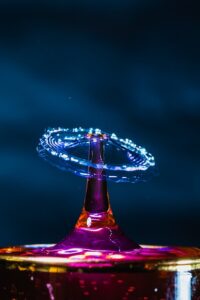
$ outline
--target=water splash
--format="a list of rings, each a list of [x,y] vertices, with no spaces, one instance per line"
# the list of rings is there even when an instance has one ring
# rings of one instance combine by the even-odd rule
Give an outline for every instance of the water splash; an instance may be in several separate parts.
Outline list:
[[[131,182],[135,183],[140,181],[144,181],[150,177],[155,171],[155,161],[153,156],[142,147],[137,145],[129,139],[118,138],[116,134],[109,134],[97,129],[90,128],[86,129],[80,128],[68,129],[57,127],[59,128],[48,128],[41,138],[37,149],[40,156],[62,170],[66,171],[70,171],[77,175],[88,178],[95,177],[97,174],[92,173],[89,168],[91,168],[104,171],[102,175],[105,179],[117,182]],[[103,144],[105,156],[103,160],[97,163],[92,161],[88,158],[88,150],[91,144],[91,140],[96,141],[98,138]]]
[[[57,255],[64,251],[71,251],[71,249],[87,249],[94,250],[113,251],[117,253],[141,248],[138,244],[130,240],[125,236],[116,222],[111,209],[107,187],[107,179],[122,182],[126,181],[133,182],[144,180],[151,174],[154,169],[155,164],[154,157],[143,148],[137,145],[128,139],[118,138],[115,133],[109,134],[98,129],[91,128],[87,129],[80,128],[68,129],[60,128],[49,128],[43,135],[39,142],[38,151],[40,156],[54,165],[66,171],[70,171],[76,174],[87,178],[87,185],[83,209],[73,230],[61,242],[57,243],[54,247],[44,250],[44,255]]]

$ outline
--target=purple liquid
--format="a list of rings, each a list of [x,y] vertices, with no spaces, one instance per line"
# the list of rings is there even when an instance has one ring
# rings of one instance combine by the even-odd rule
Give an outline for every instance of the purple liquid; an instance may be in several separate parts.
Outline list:
[[[91,134],[89,138],[90,140],[89,159],[92,164],[96,164],[100,168],[89,167],[90,176],[87,180],[87,184],[86,193],[83,210],[74,228],[68,236],[62,241],[57,244],[53,247],[47,250],[44,250],[44,254],[50,255],[62,253],[65,251],[71,252],[70,249],[80,249],[84,251],[90,250],[91,251],[95,250],[102,251],[113,251],[117,252],[126,251],[131,251],[140,248],[140,246],[134,242],[130,241],[122,232],[118,225],[116,224],[110,205],[106,179],[104,170],[99,166],[103,165],[104,159],[104,136],[99,134]]]

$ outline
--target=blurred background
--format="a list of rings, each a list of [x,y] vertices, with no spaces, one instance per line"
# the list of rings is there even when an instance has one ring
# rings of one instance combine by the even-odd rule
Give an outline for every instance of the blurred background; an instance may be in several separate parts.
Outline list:
[[[131,238],[140,243],[184,245],[200,245],[200,158],[200,38],[200,5],[197,1],[171,0],[165,1],[150,0],[97,1],[88,0],[84,1],[64,0],[50,1],[0,0],[0,7],[0,161],[0,246],[14,244],[55,242],[64,237],[76,221],[82,207],[85,189],[85,179],[77,177],[70,173],[65,173],[49,165],[38,157],[36,150],[37,143],[45,128],[57,126],[70,127],[97,127],[108,132],[114,132],[121,137],[128,137],[138,144],[143,146],[154,155],[159,169],[159,175],[146,183],[134,184],[125,184],[108,183],[113,211],[122,228]]]

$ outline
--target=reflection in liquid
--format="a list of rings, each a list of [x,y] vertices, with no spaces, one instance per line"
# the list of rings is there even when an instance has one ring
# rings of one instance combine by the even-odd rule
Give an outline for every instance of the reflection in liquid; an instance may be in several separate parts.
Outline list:
[[[21,262],[4,261],[0,260],[0,299],[17,299],[57,300],[87,299],[90,300],[108,300],[112,299],[119,300],[200,300],[200,284],[198,279],[200,276],[200,269],[190,270],[188,265],[188,270],[184,270],[185,266],[178,267],[181,269],[174,271],[154,270],[146,271],[130,269],[128,265],[122,269],[116,270],[114,266],[107,269],[103,268],[86,270],[81,268],[73,271],[70,267],[65,269],[57,264],[53,266],[45,263],[29,264]]]
[[[175,300],[190,300],[192,299],[191,290],[191,285],[192,275],[190,272],[182,270],[183,271],[178,271],[175,276]]]

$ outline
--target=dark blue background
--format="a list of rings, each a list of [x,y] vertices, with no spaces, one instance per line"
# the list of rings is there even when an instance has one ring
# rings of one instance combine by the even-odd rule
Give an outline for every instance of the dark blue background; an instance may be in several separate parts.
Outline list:
[[[60,1],[0,1],[0,137],[0,245],[58,241],[66,234],[78,217],[84,199],[85,180],[69,173],[63,173],[38,158],[35,148],[44,129],[49,126],[81,127],[97,127],[109,132],[115,132],[122,137],[127,137],[144,146],[155,156],[160,175],[149,182],[138,184],[109,184],[110,193],[113,210],[124,230],[134,239],[141,243],[200,245],[200,171],[200,143],[199,139],[200,123],[200,11],[198,1],[149,1],[145,0],[119,1]]]

